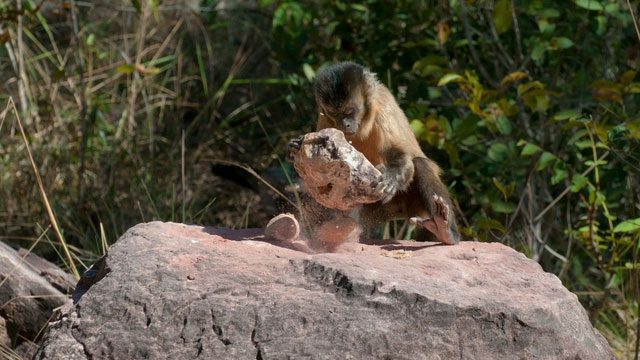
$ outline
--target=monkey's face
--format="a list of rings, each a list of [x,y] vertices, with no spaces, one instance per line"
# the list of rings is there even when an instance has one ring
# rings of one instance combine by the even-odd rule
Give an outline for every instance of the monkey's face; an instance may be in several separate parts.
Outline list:
[[[355,135],[360,127],[365,111],[364,97],[361,91],[352,91],[346,101],[342,101],[337,104],[333,105],[319,101],[320,114],[328,118],[335,128],[341,131],[346,135]]]
[[[326,106],[320,106],[321,115],[323,115],[330,120],[334,127],[347,135],[353,135],[357,133],[360,126],[360,120],[362,117],[362,107],[357,103],[352,103],[350,102],[339,108],[334,108]]]
[[[321,116],[325,116],[334,127],[344,132],[347,136],[356,134],[361,126],[363,117],[366,112],[364,91],[366,86],[365,81],[364,68],[357,64],[349,62],[343,62],[330,67],[322,71],[318,74],[314,84],[315,96]]]

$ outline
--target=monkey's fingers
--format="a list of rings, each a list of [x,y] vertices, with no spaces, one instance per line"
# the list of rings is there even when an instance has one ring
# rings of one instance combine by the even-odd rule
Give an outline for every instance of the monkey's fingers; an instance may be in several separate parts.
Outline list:
[[[438,230],[438,224],[434,221],[433,217],[425,219],[420,217],[412,217],[409,219],[411,223],[424,228],[428,230],[434,234],[434,235],[438,236],[439,231]]]
[[[395,184],[391,183],[390,183],[384,188],[383,192],[383,196],[382,201],[383,204],[387,203],[392,200],[395,195],[397,192],[397,188]]]
[[[412,217],[409,219],[410,223],[415,225],[418,226],[426,227],[426,224],[430,222],[432,222],[432,218],[426,219],[416,216],[416,217]]]
[[[378,183],[374,185],[374,189],[376,193],[380,194],[381,198],[380,200],[383,204],[387,203],[394,197],[398,190],[396,184],[389,178],[383,177]]]

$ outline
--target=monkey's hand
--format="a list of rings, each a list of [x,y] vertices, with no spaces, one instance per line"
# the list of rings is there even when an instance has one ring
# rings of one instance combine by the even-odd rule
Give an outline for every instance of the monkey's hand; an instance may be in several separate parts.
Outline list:
[[[425,228],[431,232],[443,243],[449,245],[455,245],[458,241],[455,234],[451,232],[449,221],[450,211],[449,206],[442,197],[434,194],[432,197],[433,205],[433,212],[428,220],[420,217],[414,217],[410,218],[410,222],[417,225]]]
[[[379,164],[376,168],[382,173],[382,177],[375,187],[375,191],[382,193],[382,204],[387,203],[395,196],[398,191],[404,190],[405,186],[403,185],[401,176],[393,171],[387,170],[384,164]]]

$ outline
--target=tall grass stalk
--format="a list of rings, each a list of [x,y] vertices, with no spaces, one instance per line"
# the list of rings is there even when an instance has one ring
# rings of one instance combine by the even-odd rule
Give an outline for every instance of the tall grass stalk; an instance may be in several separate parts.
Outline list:
[[[51,207],[39,171],[32,154],[30,146],[19,115],[12,97],[10,97],[6,108],[10,107],[20,131],[27,153],[31,165],[43,203],[54,231],[63,250],[70,270],[76,279],[80,279],[80,275],[68,247],[63,235],[59,227],[58,222],[52,208]]]

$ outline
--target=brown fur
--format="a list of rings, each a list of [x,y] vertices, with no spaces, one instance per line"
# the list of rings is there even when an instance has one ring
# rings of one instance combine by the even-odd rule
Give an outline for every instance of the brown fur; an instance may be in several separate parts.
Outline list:
[[[434,212],[433,195],[439,195],[450,209],[452,209],[448,191],[440,178],[442,172],[438,165],[426,156],[419,145],[409,125],[407,118],[388,89],[376,79],[374,74],[357,64],[347,62],[333,65],[318,74],[315,86],[315,93],[319,111],[317,130],[328,128],[336,128],[343,131],[347,140],[373,164],[380,167],[394,190],[385,201],[363,206],[360,213],[360,219],[365,228],[370,228],[391,219],[408,218],[415,216],[426,217]],[[449,233],[455,244],[458,240],[458,235],[455,217],[450,210],[449,221]],[[425,239],[424,231],[418,231],[417,237]]]

